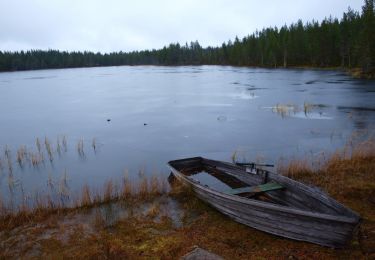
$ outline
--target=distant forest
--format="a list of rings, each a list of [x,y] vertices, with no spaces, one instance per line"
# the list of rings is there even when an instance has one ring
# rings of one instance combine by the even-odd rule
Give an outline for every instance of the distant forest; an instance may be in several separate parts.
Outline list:
[[[270,67],[294,67],[298,66],[319,67],[361,68],[364,72],[374,72],[375,54],[375,19],[374,0],[366,0],[360,13],[349,8],[340,20],[336,18],[329,17],[320,22],[314,21],[304,23],[300,20],[296,23],[279,28],[271,27],[263,29],[241,39],[237,37],[233,41],[229,41],[218,47],[212,47],[202,48],[197,41],[182,45],[178,43],[173,43],[161,49],[127,52],[115,52],[107,54],[88,52],[69,52],[54,50],[35,50],[16,52],[0,51],[0,71],[11,71],[56,68],[126,65],[224,65]]]

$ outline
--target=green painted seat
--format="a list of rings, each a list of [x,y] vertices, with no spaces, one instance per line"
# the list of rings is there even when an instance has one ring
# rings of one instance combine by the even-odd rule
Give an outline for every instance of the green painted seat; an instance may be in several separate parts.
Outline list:
[[[234,189],[232,189],[225,192],[228,194],[236,195],[240,194],[245,193],[250,193],[257,194],[270,191],[283,189],[284,187],[281,185],[275,182],[268,182],[268,183],[260,185],[255,186],[245,187]]]

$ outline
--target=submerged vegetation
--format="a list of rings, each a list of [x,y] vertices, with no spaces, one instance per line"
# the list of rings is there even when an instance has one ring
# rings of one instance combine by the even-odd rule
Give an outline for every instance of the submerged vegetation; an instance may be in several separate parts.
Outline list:
[[[196,65],[205,64],[247,66],[282,67],[326,67],[361,68],[355,70],[351,70],[352,74],[359,77],[364,76],[375,77],[375,19],[374,0],[365,0],[361,13],[350,9],[344,14],[341,20],[330,17],[320,22],[316,21],[304,23],[300,20],[292,25],[279,28],[271,27],[258,31],[241,39],[237,38],[218,47],[212,47],[202,48],[197,41],[184,45],[176,43],[158,50],[151,50],[127,52],[115,52],[107,54],[88,52],[62,52],[55,50],[42,51],[38,50],[15,52],[0,52],[0,71],[8,71],[55,68],[126,65]]]
[[[0,258],[19,257],[48,257],[101,258],[160,259],[176,259],[190,251],[196,245],[229,259],[270,258],[308,259],[345,258],[375,258],[375,139],[364,140],[359,136],[353,135],[345,147],[332,154],[319,154],[311,158],[283,161],[278,164],[278,171],[290,177],[319,187],[339,201],[361,214],[363,221],[360,231],[346,249],[336,250],[308,243],[281,238],[238,224],[199,201],[188,187],[183,187],[177,182],[172,183],[170,190],[165,178],[157,176],[147,177],[142,171],[138,173],[138,182],[131,182],[126,171],[121,182],[107,181],[100,190],[94,190],[85,184],[82,188],[81,193],[74,197],[72,207],[61,204],[53,204],[46,198],[38,198],[38,207],[33,209],[25,207],[13,213],[1,206],[2,212],[0,223]]]

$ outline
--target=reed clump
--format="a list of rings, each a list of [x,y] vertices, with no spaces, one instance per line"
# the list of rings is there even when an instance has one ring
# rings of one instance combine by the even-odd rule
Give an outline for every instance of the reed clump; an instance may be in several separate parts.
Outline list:
[[[94,151],[95,153],[97,148],[96,138],[93,138],[92,141],[92,147]]]
[[[142,203],[153,199],[167,193],[166,183],[161,177],[154,175],[150,177],[144,175],[137,181],[131,181],[127,175],[124,176],[121,182],[116,182],[109,180],[104,183],[101,189],[96,190],[92,189],[87,185],[83,185],[78,194],[72,194],[68,184],[67,172],[65,170],[59,182],[55,185],[50,174],[46,183],[50,190],[46,193],[40,192],[36,192],[31,196],[22,195],[27,203],[19,205],[8,204],[2,203],[0,209],[0,228],[11,225],[16,226],[26,221],[45,216],[59,212],[67,212],[77,210],[83,208],[90,208],[105,204],[122,201],[132,205]],[[13,188],[15,181],[13,175],[8,178],[9,186]],[[119,186],[117,183],[121,183]]]
[[[49,157],[49,159],[52,163],[53,159],[53,151],[52,146],[48,138],[46,136],[45,139],[45,146],[47,153]]]
[[[276,106],[272,108],[272,110],[273,112],[278,114],[282,116],[283,118],[291,114],[291,113],[295,113],[299,111],[299,107],[297,105],[293,104],[277,104]]]
[[[67,139],[65,135],[64,135],[62,139],[62,144],[65,152],[67,152]]]
[[[18,164],[22,167],[23,166],[24,162],[27,158],[27,150],[25,146],[21,146],[17,151],[17,160]]]
[[[91,195],[89,186],[88,185],[84,185],[82,188],[82,192],[80,204],[83,207],[87,207],[91,205],[92,203]]]
[[[29,152],[29,156],[32,166],[34,166],[34,167],[39,165],[44,162],[44,157],[43,153],[35,152]]]
[[[82,157],[86,156],[85,155],[84,150],[84,140],[82,139],[80,139],[77,144],[77,148],[78,154]]]
[[[340,201],[345,204],[360,212],[364,212],[372,217],[375,222],[375,187],[375,139],[371,138],[367,140],[356,142],[351,141],[343,148],[338,150],[334,153],[329,155],[319,156],[315,158],[295,160],[279,164],[278,169],[279,173],[309,184],[320,187]],[[367,210],[362,209],[366,206]],[[356,199],[361,197],[360,201]]]

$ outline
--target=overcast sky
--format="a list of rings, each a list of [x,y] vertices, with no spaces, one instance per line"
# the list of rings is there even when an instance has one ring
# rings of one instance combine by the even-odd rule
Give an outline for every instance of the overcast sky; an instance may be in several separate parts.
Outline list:
[[[304,21],[321,20],[330,15],[341,18],[343,13],[349,7],[360,12],[364,0],[213,0],[134,0],[130,1],[126,0],[0,0],[0,50],[43,49],[78,50],[85,50],[105,52],[118,51],[126,51],[159,48],[172,42],[178,42],[183,43],[197,40],[204,46],[216,46],[233,38],[237,35],[241,38],[259,29],[270,26],[280,26],[294,22],[300,18]]]

